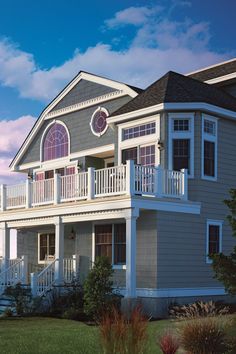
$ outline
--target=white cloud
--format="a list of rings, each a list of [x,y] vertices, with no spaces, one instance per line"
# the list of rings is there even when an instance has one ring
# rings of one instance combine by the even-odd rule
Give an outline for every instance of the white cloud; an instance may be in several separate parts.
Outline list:
[[[129,24],[134,26],[136,33],[129,47],[124,50],[118,50],[107,44],[100,43],[82,52],[77,49],[72,57],[59,66],[46,69],[39,68],[32,54],[20,50],[15,44],[5,40],[0,40],[0,83],[6,86],[16,88],[21,96],[47,102],[54,97],[79,70],[84,70],[143,87],[149,84],[169,70],[174,70],[183,73],[230,58],[228,53],[223,55],[213,50],[209,49],[210,37],[209,25],[204,22],[194,23],[188,19],[178,22],[168,19],[168,9],[161,11],[161,7],[143,7],[131,7],[118,12],[113,17],[105,22],[108,30]],[[189,5],[189,1],[172,1],[172,7]]]
[[[22,116],[15,120],[0,120],[0,136],[1,134],[0,143],[0,183],[13,183],[16,181],[21,180],[25,178],[22,174],[11,173],[8,167],[12,159],[19,148],[28,134],[33,125],[35,121],[35,117],[29,116]]]
[[[114,18],[106,20],[105,23],[109,28],[113,28],[118,27],[124,25],[133,25],[138,26],[142,25],[148,21],[150,17],[155,15],[159,13],[163,8],[161,6],[149,7],[141,6],[143,7],[130,7],[121,11],[117,12],[114,17]]]

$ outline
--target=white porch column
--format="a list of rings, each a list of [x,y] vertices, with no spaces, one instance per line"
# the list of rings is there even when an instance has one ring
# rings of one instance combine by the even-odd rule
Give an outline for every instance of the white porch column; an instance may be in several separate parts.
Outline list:
[[[88,194],[87,199],[89,200],[94,199],[95,189],[95,168],[91,167],[89,167],[88,170]]]
[[[57,285],[59,285],[63,283],[63,278],[64,278],[63,273],[63,269],[64,249],[64,225],[63,225],[60,217],[56,217],[54,222],[55,226],[55,260],[56,258],[55,267],[55,281]]]
[[[135,298],[136,296],[136,223],[137,215],[133,215],[131,212],[131,215],[126,217],[126,297],[131,298]]]
[[[3,211],[6,209],[6,186],[5,184],[1,184],[0,187],[0,210]]]
[[[188,169],[181,169],[182,174],[183,172],[182,181],[182,192],[183,194],[182,199],[187,200],[188,200]]]
[[[2,255],[3,259],[2,268],[3,270],[7,269],[9,265],[10,253],[10,230],[5,222],[4,222],[0,224],[1,239],[2,245]]]
[[[132,160],[127,160],[126,165],[126,191],[127,195],[132,196],[135,194],[135,168],[134,161]]]

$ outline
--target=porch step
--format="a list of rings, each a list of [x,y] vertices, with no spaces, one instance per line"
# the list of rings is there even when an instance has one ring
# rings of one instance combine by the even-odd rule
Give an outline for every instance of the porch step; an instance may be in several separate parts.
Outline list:
[[[14,300],[11,296],[3,295],[1,295],[0,300],[0,316],[2,316],[5,312],[7,309],[11,310],[13,315],[16,315],[16,312]]]

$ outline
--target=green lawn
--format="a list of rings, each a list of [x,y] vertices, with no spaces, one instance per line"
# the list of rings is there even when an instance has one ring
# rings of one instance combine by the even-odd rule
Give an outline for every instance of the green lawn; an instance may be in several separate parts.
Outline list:
[[[76,353],[91,354],[102,353],[99,341],[99,337],[98,328],[94,326],[88,326],[80,322],[50,318],[35,318],[13,318],[0,320],[0,353],[13,354],[47,354]],[[147,354],[152,353],[160,354],[156,345],[156,341],[157,333],[162,331],[164,328],[174,326],[173,322],[165,320],[148,323],[148,332],[149,337]],[[235,325],[232,331],[236,334],[236,315],[235,318]]]

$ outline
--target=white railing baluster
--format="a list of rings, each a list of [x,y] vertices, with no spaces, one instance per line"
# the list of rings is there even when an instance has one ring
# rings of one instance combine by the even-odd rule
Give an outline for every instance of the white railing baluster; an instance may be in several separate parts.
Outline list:
[[[25,262],[24,257],[21,259],[10,259],[9,262],[9,267],[5,270],[3,270],[0,274],[0,294],[2,294],[7,286],[12,286],[18,283],[25,283],[25,268],[24,270]]]
[[[115,195],[121,195],[126,193],[126,168],[125,164],[120,166],[110,167],[105,169],[95,170],[95,197],[103,197]]]

